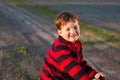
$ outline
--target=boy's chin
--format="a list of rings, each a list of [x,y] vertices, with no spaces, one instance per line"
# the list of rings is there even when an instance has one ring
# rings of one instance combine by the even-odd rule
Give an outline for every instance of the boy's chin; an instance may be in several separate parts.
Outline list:
[[[70,39],[69,42],[74,42],[78,39]]]

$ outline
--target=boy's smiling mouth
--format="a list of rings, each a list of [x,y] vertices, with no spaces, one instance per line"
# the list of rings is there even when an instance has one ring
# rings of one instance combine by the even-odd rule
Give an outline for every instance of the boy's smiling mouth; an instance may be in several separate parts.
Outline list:
[[[73,38],[74,38],[78,36],[77,33],[74,33],[69,36]]]
[[[70,36],[70,37],[74,38],[78,35],[74,35]]]

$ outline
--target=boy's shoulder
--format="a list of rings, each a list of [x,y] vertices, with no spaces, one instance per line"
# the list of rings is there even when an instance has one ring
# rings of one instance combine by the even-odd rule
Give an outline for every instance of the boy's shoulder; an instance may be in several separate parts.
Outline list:
[[[54,46],[60,46],[61,45],[66,46],[66,41],[62,39],[60,38],[62,37],[59,37],[55,39],[53,43]]]
[[[61,37],[56,38],[53,42],[53,45],[56,46],[61,46],[59,45],[66,46],[70,45],[74,43],[72,43],[65,40]],[[82,44],[82,42],[78,39],[74,44],[83,45]]]
[[[65,42],[61,41],[59,37],[55,39],[51,47],[51,49],[55,52],[63,50],[68,50],[69,49],[67,44]]]
[[[69,51],[69,50],[68,46],[64,43],[60,42],[58,38],[56,39],[55,39],[53,43],[49,49],[49,53],[53,58],[57,59],[60,55],[65,54]]]

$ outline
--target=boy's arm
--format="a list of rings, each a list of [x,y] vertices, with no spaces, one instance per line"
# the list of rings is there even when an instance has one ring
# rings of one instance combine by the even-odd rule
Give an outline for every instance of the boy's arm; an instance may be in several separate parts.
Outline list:
[[[82,43],[80,41],[79,44],[81,47],[79,53],[79,65],[82,67],[89,77],[90,78],[92,78],[93,79],[95,74],[97,73],[96,70],[95,70],[88,64],[86,60],[84,60],[82,52]]]
[[[88,64],[86,60],[85,61],[82,55],[81,56],[81,60],[79,64],[84,70],[86,72],[89,77],[90,78],[94,78],[95,74],[97,73],[96,70],[95,70]]]
[[[83,69],[72,57],[69,57],[65,59],[61,62],[60,63],[60,68],[70,75],[74,80],[89,80],[89,78],[85,71]]]

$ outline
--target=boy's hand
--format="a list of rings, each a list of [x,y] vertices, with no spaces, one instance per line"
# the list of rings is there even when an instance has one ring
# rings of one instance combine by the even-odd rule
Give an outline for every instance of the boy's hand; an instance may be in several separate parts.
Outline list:
[[[99,72],[93,77],[96,79],[98,79],[103,78],[100,80],[106,80],[106,75],[104,73],[100,72]]]

